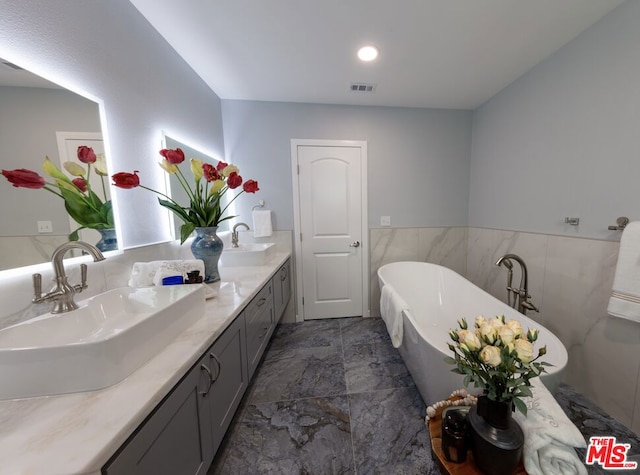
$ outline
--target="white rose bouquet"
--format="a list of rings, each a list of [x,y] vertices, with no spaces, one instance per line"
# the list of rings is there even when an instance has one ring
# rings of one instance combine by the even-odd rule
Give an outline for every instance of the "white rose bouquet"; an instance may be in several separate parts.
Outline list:
[[[476,317],[474,330],[469,329],[465,319],[458,320],[459,330],[450,330],[449,335],[455,344],[448,344],[450,350],[454,353],[454,357],[448,357],[444,360],[457,366],[451,371],[465,376],[464,381],[465,386],[473,382],[475,387],[482,387],[491,401],[512,401],[516,408],[526,415],[526,404],[519,398],[531,396],[530,379],[539,376],[551,364],[537,361],[546,353],[546,346],[538,349],[538,355],[534,358],[534,344],[538,336],[538,330],[529,329],[525,335],[519,321],[514,319],[506,321],[504,315],[486,319],[482,316]]]

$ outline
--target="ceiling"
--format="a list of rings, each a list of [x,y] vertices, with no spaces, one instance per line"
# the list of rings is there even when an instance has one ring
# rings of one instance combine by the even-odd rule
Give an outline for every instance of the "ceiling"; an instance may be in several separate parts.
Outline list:
[[[129,0],[222,99],[472,109],[480,105],[619,5],[624,0],[181,0]],[[366,43],[374,43],[380,50],[379,59],[366,65],[355,58],[357,48]],[[349,91],[352,82],[376,83],[375,92],[368,94]]]

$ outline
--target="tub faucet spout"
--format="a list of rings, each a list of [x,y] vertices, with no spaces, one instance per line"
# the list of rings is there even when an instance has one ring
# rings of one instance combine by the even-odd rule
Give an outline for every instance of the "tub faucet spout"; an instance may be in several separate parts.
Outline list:
[[[495,263],[496,267],[502,265],[508,269],[507,297],[507,302],[511,307],[516,308],[521,313],[526,315],[526,311],[539,311],[530,301],[531,296],[528,292],[528,272],[527,267],[523,259],[519,256],[515,254],[506,254],[498,259]],[[521,271],[521,279],[519,288],[512,287],[513,269],[513,265],[512,260],[519,264]]]

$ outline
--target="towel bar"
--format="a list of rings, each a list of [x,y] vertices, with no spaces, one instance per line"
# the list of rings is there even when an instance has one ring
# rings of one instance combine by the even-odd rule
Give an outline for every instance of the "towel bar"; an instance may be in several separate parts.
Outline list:
[[[626,226],[629,222],[629,218],[625,217],[618,217],[616,221],[617,224],[615,225],[608,226],[608,230],[616,231],[617,230],[621,231],[625,229]]]

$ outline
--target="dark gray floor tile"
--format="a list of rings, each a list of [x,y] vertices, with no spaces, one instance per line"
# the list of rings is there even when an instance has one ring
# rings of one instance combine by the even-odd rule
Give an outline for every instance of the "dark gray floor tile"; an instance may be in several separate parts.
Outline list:
[[[413,386],[414,382],[397,349],[393,348],[390,342],[385,343],[365,344],[350,346],[345,345],[344,352],[345,375],[348,394],[378,390]]]
[[[307,348],[341,345],[340,334],[340,324],[339,319],[327,319],[325,320],[317,320],[298,323],[291,323],[279,324],[276,328],[270,344],[270,350],[298,348]]]
[[[322,397],[346,394],[346,388],[342,352],[339,347],[321,347],[317,348],[300,348],[280,352],[279,358],[265,359],[254,377],[249,402],[253,403],[313,397]]]
[[[373,343],[390,343],[390,339],[384,321],[378,317],[367,318],[357,317],[353,318],[341,319],[341,327],[342,343],[345,348],[358,344]]]
[[[417,390],[413,387],[354,394],[349,396],[353,445],[357,472],[362,474],[439,474],[436,463],[432,460],[428,431],[424,423],[425,406]]]
[[[326,398],[317,398],[250,405],[229,442],[227,452],[223,463],[212,467],[210,474],[354,474],[353,453],[351,447],[349,412],[347,396]]]

